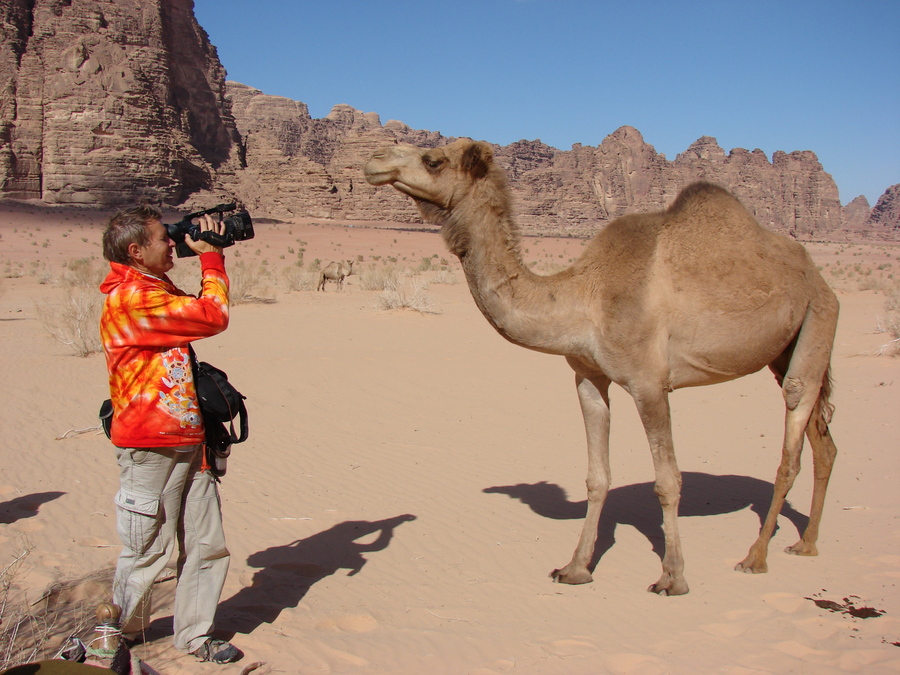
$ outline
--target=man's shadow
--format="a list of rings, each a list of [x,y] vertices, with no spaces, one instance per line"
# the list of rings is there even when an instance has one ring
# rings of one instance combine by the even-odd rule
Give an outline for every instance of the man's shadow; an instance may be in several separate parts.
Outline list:
[[[384,550],[390,544],[396,526],[415,520],[416,516],[406,514],[374,522],[366,521],[347,521],[307,538],[254,553],[246,560],[249,566],[261,568],[254,575],[250,586],[243,588],[232,597],[220,603],[217,614],[217,623],[226,633],[249,633],[262,624],[274,622],[283,609],[296,607],[314,584],[342,569],[348,569],[347,577],[359,573],[367,561],[363,554]],[[359,539],[377,534],[375,540],[368,543],[358,543]]]
[[[679,516],[702,516],[719,515],[736,512],[748,507],[757,515],[762,525],[770,505],[774,489],[772,483],[747,476],[719,475],[684,471]],[[632,525],[648,539],[654,552],[662,559],[665,552],[662,514],[652,481],[610,489],[598,526],[598,538],[589,568],[593,570],[600,559],[614,544],[616,525]],[[505,494],[519,500],[541,516],[558,520],[583,519],[586,515],[587,501],[571,502],[560,486],[543,481],[533,484],[488,487],[482,492]],[[808,517],[796,511],[786,500],[780,514],[791,521],[801,535],[808,522]]]
[[[0,524],[11,524],[21,519],[33,517],[37,515],[41,505],[59,498],[67,493],[54,491],[24,495],[5,502],[0,502]]]

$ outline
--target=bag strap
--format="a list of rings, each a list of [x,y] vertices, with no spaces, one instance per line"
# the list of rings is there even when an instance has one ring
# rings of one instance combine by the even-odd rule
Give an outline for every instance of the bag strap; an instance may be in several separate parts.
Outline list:
[[[230,432],[233,443],[242,443],[248,438],[249,430],[249,424],[248,417],[245,405],[242,399],[238,414],[240,417],[240,436],[235,436],[234,424],[234,420],[231,421],[230,426]]]

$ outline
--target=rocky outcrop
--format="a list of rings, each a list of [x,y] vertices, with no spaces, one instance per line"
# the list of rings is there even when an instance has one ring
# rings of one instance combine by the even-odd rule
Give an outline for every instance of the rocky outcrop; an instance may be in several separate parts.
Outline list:
[[[110,3],[93,0],[0,0],[0,31],[4,37],[0,65],[0,196],[25,199],[38,198],[50,203],[115,204],[142,196],[177,204],[194,191],[214,186],[221,174],[227,175],[239,169],[237,133],[224,99],[224,71],[207,36],[194,19],[192,0],[119,0]]]
[[[347,105],[336,105],[324,119],[312,119],[305,104],[281,97],[267,95],[258,90],[239,83],[227,82],[227,97],[243,144],[246,167],[227,185],[254,212],[280,218],[294,216],[376,221],[390,219],[414,223],[418,213],[409,201],[393,191],[377,191],[363,179],[360,168],[376,149],[387,143],[398,142],[435,146],[447,142],[440,134],[413,130],[399,122],[392,121],[382,125],[377,114],[360,112]]]
[[[567,231],[595,228],[596,224],[629,213],[663,208],[672,201],[680,189],[696,179],[708,180],[727,187],[742,199],[760,221],[770,227],[799,237],[826,236],[842,228],[842,211],[836,186],[812,152],[775,153],[771,163],[761,150],[735,149],[726,154],[713,137],[701,137],[672,162],[645,142],[638,130],[625,126],[611,134],[596,148],[577,145],[565,152],[547,148],[538,154],[544,162],[529,161],[525,168],[512,171],[512,185],[518,201],[522,224],[537,227],[550,221],[551,227]],[[523,151],[528,158],[536,155],[534,146],[521,142],[498,151],[499,158],[514,167],[519,165],[518,152]]]
[[[850,232],[860,232],[866,226],[871,208],[866,196],[861,195],[850,201],[844,208],[842,216],[844,229]]]
[[[900,237],[900,184],[895,184],[888,188],[878,201],[871,211],[866,221],[867,229],[870,233]]]
[[[415,130],[398,121],[381,122],[378,116],[338,104],[324,119],[312,119],[305,103],[268,95],[247,85],[225,81],[225,72],[206,34],[194,19],[192,0],[0,0],[0,198],[35,199],[61,204],[116,205],[142,198],[190,209],[237,197],[258,217],[419,222],[412,202],[393,190],[372,188],[361,177],[361,167],[379,145],[402,142],[435,147],[450,141],[437,132]],[[624,126],[607,136],[598,147],[576,145],[564,152],[536,140],[495,147],[496,160],[507,169],[518,218],[524,229],[542,233],[589,234],[610,220],[626,213],[664,208],[685,185],[700,178],[716,182],[734,191],[765,226],[803,238],[835,238],[849,234],[900,237],[896,186],[870,212],[864,198],[841,208],[836,185],[812,151],[774,153],[770,161],[762,150],[734,149],[726,153],[712,137],[701,137],[672,161],[654,150],[635,128]]]

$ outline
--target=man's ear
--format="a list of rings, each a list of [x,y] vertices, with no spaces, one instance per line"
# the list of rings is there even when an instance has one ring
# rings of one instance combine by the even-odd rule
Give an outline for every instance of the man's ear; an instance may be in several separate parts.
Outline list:
[[[133,242],[128,245],[127,250],[129,256],[133,262],[143,263],[143,253],[141,247],[136,243]]]

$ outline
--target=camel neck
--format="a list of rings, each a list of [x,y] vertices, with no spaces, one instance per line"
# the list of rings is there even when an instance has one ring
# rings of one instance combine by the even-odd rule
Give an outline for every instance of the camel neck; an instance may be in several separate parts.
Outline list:
[[[475,221],[448,223],[449,230],[445,228],[445,236],[457,234],[457,243],[462,246],[452,250],[459,256],[469,287],[477,306],[500,334],[517,345],[543,352],[557,354],[572,354],[580,351],[572,342],[578,331],[567,330],[568,324],[579,321],[580,311],[569,301],[577,291],[569,289],[571,274],[566,272],[551,276],[540,276],[528,269],[522,259],[517,228],[508,216],[500,214],[493,218],[481,216]],[[454,232],[454,228],[463,228],[464,232]]]

